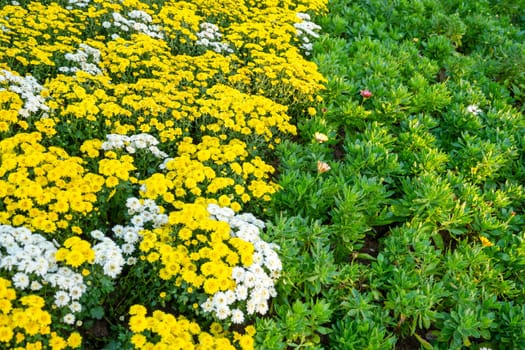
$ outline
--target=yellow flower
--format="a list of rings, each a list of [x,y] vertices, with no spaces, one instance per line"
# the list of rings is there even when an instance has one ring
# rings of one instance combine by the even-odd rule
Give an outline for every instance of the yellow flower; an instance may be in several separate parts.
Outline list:
[[[146,337],[144,335],[140,334],[134,334],[131,338],[131,343],[137,348],[141,348],[147,341]]]
[[[135,304],[130,307],[129,313],[130,315],[145,316],[147,312],[147,310],[144,306],[139,304]]]
[[[67,347],[67,342],[60,336],[54,332],[52,332],[51,335],[51,337],[49,341],[49,346],[50,346],[52,350],[61,350]]]
[[[13,335],[13,329],[7,326],[4,326],[0,327],[0,342],[4,342],[6,343],[8,342],[12,339]]]
[[[481,236],[479,237],[483,247],[489,247],[493,246],[493,244],[490,240],[483,236]]]
[[[81,346],[82,342],[82,338],[80,334],[76,332],[75,332],[71,334],[70,335],[67,340],[68,346],[72,348],[77,348]]]

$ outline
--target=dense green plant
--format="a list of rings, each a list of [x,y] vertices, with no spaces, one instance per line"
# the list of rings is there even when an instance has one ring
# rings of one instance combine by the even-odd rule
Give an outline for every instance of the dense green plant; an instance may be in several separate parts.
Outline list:
[[[518,13],[519,1],[509,2],[441,0],[396,1],[376,0],[348,2],[337,0],[330,1],[330,15],[315,18],[324,30],[314,45],[314,59],[327,79],[321,112],[299,124],[299,139],[278,146],[280,182],[284,190],[274,197],[267,211],[276,224],[267,232],[279,244],[290,274],[282,281],[280,298],[275,299],[275,319],[264,321],[262,335],[276,349],[304,344],[297,335],[309,340],[312,348],[341,349],[389,349],[397,348],[456,349],[488,347],[494,349],[523,348],[524,242],[522,231],[524,222],[523,153],[525,149],[523,105],[523,16]],[[289,333],[291,318],[279,308],[298,300],[305,306],[309,300],[324,300],[331,316],[322,326],[331,328],[326,336],[314,337],[306,324],[297,334]],[[315,170],[316,161],[326,162],[330,168],[326,173]],[[323,133],[328,139],[317,143],[315,133]],[[313,311],[301,308],[305,318]]]

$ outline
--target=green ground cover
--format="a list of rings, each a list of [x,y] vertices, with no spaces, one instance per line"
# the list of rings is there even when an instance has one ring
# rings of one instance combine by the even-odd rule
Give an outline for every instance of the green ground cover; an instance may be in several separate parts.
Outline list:
[[[283,142],[278,148],[281,191],[272,198],[271,212],[274,216],[267,236],[281,246],[284,272],[274,304],[276,317],[258,321],[258,341],[267,349],[307,348],[328,349],[460,349],[464,348],[525,349],[525,317],[524,154],[525,22],[523,1],[333,1],[329,2],[330,14],[315,19],[324,33],[314,45],[313,59],[328,81],[317,116],[299,121],[300,140]],[[319,159],[332,168],[324,173],[315,168]],[[323,133],[329,140],[321,142],[318,133]]]

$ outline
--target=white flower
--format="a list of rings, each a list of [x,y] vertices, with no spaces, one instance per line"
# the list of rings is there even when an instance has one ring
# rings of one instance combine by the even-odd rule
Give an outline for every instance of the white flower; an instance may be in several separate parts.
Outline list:
[[[127,242],[127,243],[132,244],[136,243],[140,238],[139,234],[137,233],[137,229],[135,228],[127,227],[125,232],[122,238]]]
[[[82,306],[79,302],[75,301],[74,301],[70,303],[69,308],[71,311],[76,313],[81,312],[82,308]]]
[[[24,289],[28,287],[30,282],[29,278],[25,273],[17,272],[12,278],[13,285],[17,288],[22,289]]]
[[[131,197],[127,199],[126,204],[128,211],[129,214],[133,214],[139,211],[142,207],[140,200],[134,197]]]
[[[127,257],[126,264],[129,265],[133,265],[137,263],[137,258],[133,257],[129,257],[128,259]]]
[[[124,228],[125,227],[121,225],[117,225],[113,227],[112,230],[115,234],[117,237],[122,238],[125,231]]]
[[[226,299],[226,303],[229,305],[235,302],[236,300],[236,294],[235,292],[231,290],[226,290],[228,291],[224,292]]]
[[[135,250],[135,246],[134,245],[129,243],[126,243],[121,246],[121,248],[123,253],[127,255],[131,255]]]
[[[213,306],[214,306],[212,301],[209,297],[202,305],[201,303],[201,307],[205,312],[209,312],[213,311]]]
[[[60,290],[55,293],[55,300],[54,302],[57,307],[61,307],[65,306],[69,303],[70,299],[69,294],[64,291]]]
[[[468,105],[466,109],[468,113],[471,113],[475,115],[479,115],[482,111],[477,105]]]
[[[6,255],[8,256],[4,256],[0,261],[0,268],[10,271],[11,271],[13,267],[15,267],[17,263],[17,259],[14,256],[10,255]]]
[[[132,217],[131,221],[132,225],[138,228],[142,228],[144,224],[144,221],[141,215],[136,215]]]
[[[122,270],[122,265],[116,262],[110,261],[109,263],[105,264],[103,268],[104,274],[105,274],[110,277],[115,278],[119,275]]]
[[[37,281],[32,281],[30,285],[30,289],[33,291],[36,291],[41,289],[42,288],[42,284]]]
[[[235,292],[237,300],[242,301],[247,299],[248,294],[248,290],[246,286],[242,285],[238,285],[235,290]]]
[[[63,321],[65,323],[71,325],[75,323],[75,316],[73,314],[69,313],[64,316]]]
[[[268,310],[268,304],[265,302],[261,302],[257,304],[256,309],[259,314],[264,315]]]
[[[76,285],[78,286],[73,286],[73,287],[69,289],[69,294],[72,300],[78,300],[82,296],[84,292],[85,287],[84,285],[84,289],[80,286]]]
[[[231,313],[232,313],[231,318],[232,322],[236,324],[240,324],[244,322],[244,315],[242,311],[238,309],[233,309]]]
[[[252,272],[248,272],[245,274],[244,285],[248,288],[253,288],[256,284],[257,280],[255,276]]]
[[[218,292],[214,294],[213,298],[213,302],[214,308],[218,309],[219,308],[225,306],[229,305],[228,304],[226,296],[224,292]]]
[[[105,235],[99,230],[94,230],[90,232],[90,234],[94,239],[99,240],[103,240],[105,237]]]
[[[230,316],[231,312],[231,311],[228,306],[221,306],[216,309],[216,315],[219,320],[223,320]]]
[[[244,281],[245,275],[245,271],[243,268],[236,266],[232,268],[232,277],[237,283],[241,283]]]

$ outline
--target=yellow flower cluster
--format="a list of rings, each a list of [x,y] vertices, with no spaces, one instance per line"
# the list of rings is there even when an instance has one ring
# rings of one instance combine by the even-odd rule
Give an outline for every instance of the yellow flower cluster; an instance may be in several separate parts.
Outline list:
[[[59,350],[69,348],[76,348],[80,347],[82,339],[79,333],[74,332],[66,339],[51,330],[51,315],[43,309],[45,305],[45,300],[41,297],[37,295],[26,295],[17,299],[15,290],[11,287],[11,281],[0,277],[0,344],[2,348],[18,349],[33,349],[35,350],[49,348],[53,350]],[[45,335],[49,336],[47,347],[41,340],[41,335]],[[20,304],[20,307],[14,304]]]
[[[85,30],[85,21],[79,21],[80,18],[86,18],[80,10],[69,11],[56,3],[43,4],[35,1],[28,4],[27,7],[6,5],[0,9],[0,26],[5,29],[1,31],[0,42],[0,62],[6,62],[12,67],[42,67],[42,69],[48,69],[55,66],[53,55],[58,52],[73,52],[75,45],[81,41],[80,36]]]
[[[133,182],[136,181],[134,177],[129,175],[131,171],[136,170],[136,168],[133,163],[133,157],[126,155],[122,155],[120,158],[114,151],[109,151],[105,153],[106,158],[101,159],[99,162],[99,173],[104,176],[106,180],[105,183],[108,188],[112,188],[119,184],[119,180],[125,181],[129,180]]]
[[[194,288],[201,288],[207,295],[212,295],[219,291],[225,291],[236,286],[232,278],[232,268],[237,265],[251,266],[253,259],[254,248],[252,244],[241,239],[230,236],[230,226],[226,223],[210,219],[205,204],[201,203],[183,204],[180,210],[171,212],[169,216],[169,224],[178,228],[177,237],[170,237],[165,230],[160,229],[143,232],[143,238],[139,247],[143,254],[143,258],[151,263],[159,262],[159,277],[164,280],[173,280],[176,286],[180,286],[184,283]]]
[[[188,194],[199,197],[200,196],[210,199],[216,199],[220,206],[230,206],[236,211],[241,209],[241,203],[246,203],[252,198],[258,198],[268,201],[271,195],[278,190],[278,186],[268,180],[274,171],[273,167],[267,164],[259,157],[250,157],[245,143],[239,140],[234,139],[225,144],[221,140],[226,138],[226,134],[219,137],[209,136],[203,136],[201,143],[195,144],[192,138],[186,136],[178,145],[178,157],[168,160],[165,165],[166,174],[156,173],[141,182],[143,186],[143,197],[153,199],[160,198],[173,205],[188,198]]]
[[[131,338],[132,345],[137,349],[147,349],[170,350],[180,349],[183,350],[193,349],[198,350],[216,349],[233,350],[237,348],[224,335],[218,334],[212,334],[202,331],[200,326],[196,323],[189,320],[182,316],[176,317],[170,314],[157,310],[153,311],[150,317],[147,314],[147,309],[141,305],[133,305],[129,311],[130,316],[129,324],[130,330],[134,333]],[[245,350],[252,350],[254,347],[253,337],[254,331],[253,327],[248,327],[251,329],[242,335],[236,332],[233,340],[239,344],[240,349]],[[157,341],[152,341],[154,337]]]
[[[93,205],[97,199],[97,192],[101,190],[104,180],[101,176],[87,172],[82,165],[82,159],[77,157],[70,157],[63,149],[56,147],[46,147],[41,144],[42,134],[35,132],[30,134],[20,133],[12,137],[0,141],[0,199],[4,205],[4,209],[0,211],[0,224],[10,224],[14,226],[25,226],[33,230],[38,230],[49,234],[60,228],[67,228],[74,215],[85,215],[93,210]]]
[[[18,117],[18,112],[23,106],[23,101],[19,95],[4,88],[3,90],[0,90],[0,108],[2,112],[0,115],[0,133],[7,133],[12,128],[19,122]]]
[[[207,97],[196,102],[201,106],[200,111],[204,116],[208,116],[214,119],[211,125],[206,125],[207,129],[213,132],[217,132],[220,130],[235,132],[245,136],[254,134],[262,136],[266,142],[270,142],[275,136],[276,132],[296,134],[296,129],[294,125],[289,124],[290,117],[285,114],[287,107],[274,102],[267,98],[260,96],[246,94],[225,85],[215,85],[206,92]]]
[[[90,243],[77,237],[76,235],[65,240],[63,244],[63,248],[58,249],[56,253],[55,258],[57,262],[65,261],[66,264],[76,268],[86,262],[91,263],[95,260],[95,254],[92,248]]]

